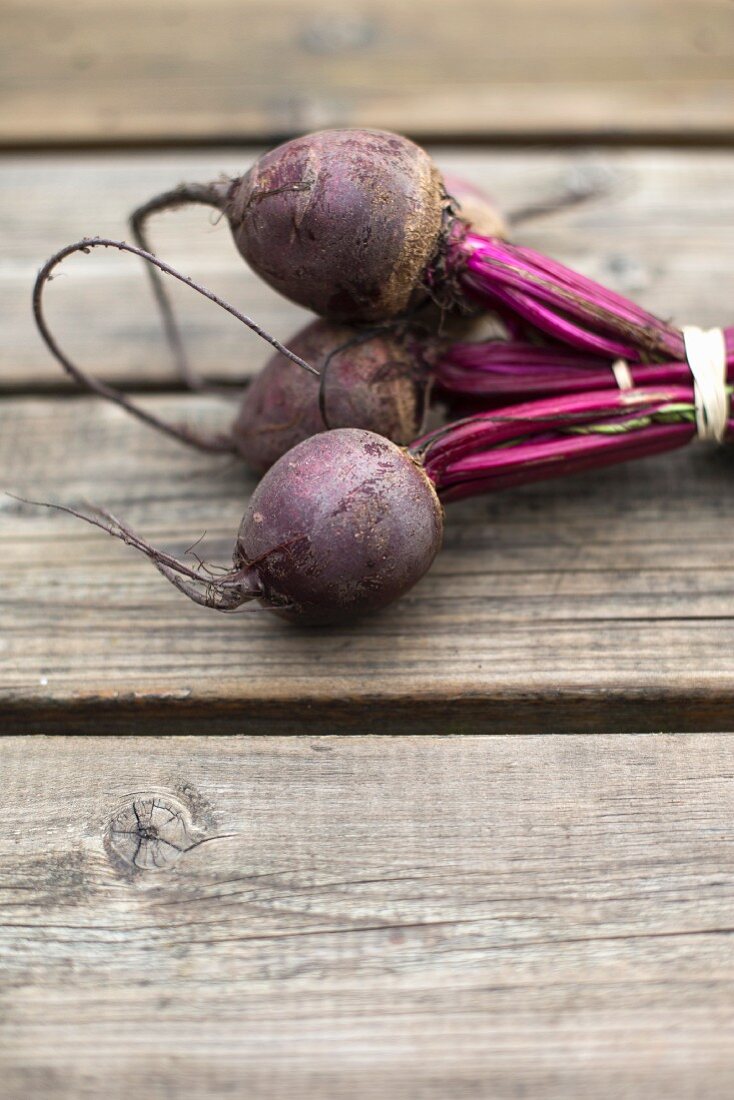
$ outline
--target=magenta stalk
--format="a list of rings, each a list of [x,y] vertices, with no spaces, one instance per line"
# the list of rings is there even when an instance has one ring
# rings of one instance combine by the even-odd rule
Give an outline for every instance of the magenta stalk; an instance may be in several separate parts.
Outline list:
[[[435,381],[441,392],[449,398],[464,397],[503,403],[544,396],[559,395],[606,389],[616,384],[612,358],[596,355],[557,345],[533,343],[521,340],[497,340],[456,343],[443,349],[434,367]],[[668,361],[659,363],[628,363],[629,373],[634,386],[683,385],[690,383],[690,368],[684,360]],[[725,330],[730,381],[734,382],[734,328]]]

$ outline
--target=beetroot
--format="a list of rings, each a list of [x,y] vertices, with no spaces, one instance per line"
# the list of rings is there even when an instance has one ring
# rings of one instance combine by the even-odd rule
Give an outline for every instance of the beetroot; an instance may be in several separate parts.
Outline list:
[[[138,244],[147,250],[144,225],[151,213],[191,202],[207,203],[225,211],[238,249],[256,272],[283,295],[331,319],[373,320],[400,315],[422,296],[418,285],[424,270],[438,252],[449,204],[439,172],[426,152],[406,138],[380,130],[326,130],[294,139],[263,155],[244,176],[226,183],[181,186],[151,200],[134,212],[131,222]]]
[[[260,473],[298,442],[330,427],[359,427],[379,433],[402,445],[410,442],[422,428],[429,387],[430,348],[405,329],[359,331],[320,320],[311,323],[294,337],[291,348],[285,348],[246,316],[148,253],[122,242],[93,238],[68,246],[49,260],[39,272],[34,291],[34,311],[39,330],[51,352],[74,379],[152,426],[181,441],[209,452],[237,454]],[[96,246],[113,247],[141,256],[157,269],[169,273],[218,303],[276,347],[276,353],[246,390],[231,430],[213,435],[179,424],[170,424],[139,406],[132,398],[95,379],[75,365],[58,346],[47,325],[42,308],[42,291],[56,265],[73,251],[89,251]]]
[[[513,329],[528,327],[583,350],[633,360],[683,358],[683,337],[678,329],[578,273],[538,253],[471,230],[452,205],[441,179],[426,155],[404,137],[361,130],[330,130],[299,138],[265,154],[242,179],[233,181],[221,202],[242,255],[264,279],[289,298],[324,315],[358,323],[397,316],[429,295],[446,307],[471,302],[502,313]],[[345,240],[352,239],[352,267],[345,266]],[[374,277],[381,270],[382,283]]]
[[[399,135],[370,130],[329,130],[292,140],[263,155],[243,177],[231,184],[224,205],[237,247],[256,272],[279,292],[320,314],[336,319],[377,320],[402,314],[420,295],[421,276],[439,250],[447,200],[439,172],[421,148]]]
[[[151,215],[189,203],[209,205],[229,211],[230,193],[239,200],[244,182],[252,172],[242,180],[205,185],[185,184],[152,199],[134,211],[130,218],[130,228],[138,247],[147,254],[152,253],[147,234],[147,222]],[[474,231],[500,238],[507,237],[507,225],[497,206],[480,188],[455,176],[447,176],[445,182],[449,193],[446,200],[447,211],[460,212],[464,223]],[[155,266],[148,263],[146,268],[162,318],[164,328],[178,373],[192,390],[211,391],[216,389],[197,373],[190,364],[171,304],[159,272]],[[372,141],[380,136],[399,146],[406,154],[403,160],[413,167],[407,169],[409,176],[420,175],[419,166],[425,164],[426,156],[418,147],[394,135],[371,134]],[[571,195],[567,193],[552,203],[516,211],[515,220],[525,221],[584,198],[576,189]],[[353,277],[356,264],[354,250],[348,241],[346,266]],[[424,316],[424,321],[441,323],[443,319],[440,314],[434,317]],[[345,135],[353,135],[356,131],[337,131],[345,145]],[[380,288],[385,281],[385,274],[380,270],[378,281]],[[355,426],[374,427],[370,422]],[[386,193],[384,202],[391,202],[390,196]],[[327,140],[330,131],[320,136]],[[258,211],[266,207],[258,203]],[[388,432],[382,432],[392,438],[396,438]],[[234,227],[234,213],[230,221]],[[296,189],[296,195],[305,193]]]
[[[382,608],[407,592],[426,573],[441,545],[443,525],[442,511],[433,484],[407,452],[374,433],[353,429],[339,429],[310,437],[276,462],[255,490],[239,531],[234,565],[256,564],[262,603],[307,622],[335,622]]]
[[[408,444],[418,433],[424,420],[428,391],[429,368],[427,354],[419,342],[408,334],[387,331],[360,334],[353,329],[319,320],[308,325],[289,341],[290,350],[319,370],[320,380],[301,370],[295,370],[289,358],[277,352],[247,388],[231,432],[237,450],[252,469],[262,473],[295,444],[328,428],[355,427],[371,430],[399,444]]]

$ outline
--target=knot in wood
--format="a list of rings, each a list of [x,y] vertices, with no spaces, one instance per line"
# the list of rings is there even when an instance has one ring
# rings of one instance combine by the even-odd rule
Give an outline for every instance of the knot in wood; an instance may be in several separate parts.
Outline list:
[[[172,795],[137,795],[112,818],[107,829],[107,842],[110,849],[123,863],[137,870],[152,871],[166,870],[174,865],[186,851],[200,842],[202,837],[195,835],[190,815],[186,806]]]

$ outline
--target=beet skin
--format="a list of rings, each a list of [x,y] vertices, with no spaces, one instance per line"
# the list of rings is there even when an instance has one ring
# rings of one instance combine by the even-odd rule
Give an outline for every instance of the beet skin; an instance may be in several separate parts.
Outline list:
[[[289,341],[290,349],[321,372],[321,379],[297,367],[282,354],[275,354],[250,384],[231,432],[236,446],[248,465],[259,473],[268,469],[278,458],[304,439],[330,428],[357,427],[373,431],[405,446],[420,434],[424,418],[429,378],[426,350],[415,339],[385,332],[367,336],[347,327],[317,319]],[[320,401],[320,389],[323,397],[323,417]]]
[[[233,182],[223,204],[238,248],[251,267],[280,293],[319,314],[337,320],[371,321],[400,315],[421,296],[422,276],[440,249],[446,200],[440,175],[426,152],[404,137],[383,131],[336,129],[313,133],[288,142],[263,155],[243,177]]]
[[[254,492],[239,530],[234,567],[256,573],[261,589],[260,602],[296,621],[318,623],[346,621],[388,605],[409,590],[426,573],[442,543],[443,512],[431,480],[407,452],[379,435],[359,429],[339,429],[312,436],[280,459],[264,477]]]

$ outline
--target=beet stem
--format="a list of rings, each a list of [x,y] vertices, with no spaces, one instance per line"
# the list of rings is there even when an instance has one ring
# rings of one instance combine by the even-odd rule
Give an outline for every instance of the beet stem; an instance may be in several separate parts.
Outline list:
[[[453,262],[461,264],[460,280],[469,293],[483,301],[515,312],[536,328],[565,344],[590,352],[640,362],[649,359],[682,359],[684,352],[681,331],[642,309],[633,302],[534,250],[488,239],[469,232],[454,246]]]
[[[586,392],[609,388],[613,383],[612,361],[608,358],[558,346],[533,344],[528,341],[487,340],[475,343],[457,343],[448,347],[435,365],[436,382],[445,396],[459,395],[515,403],[529,398]],[[629,370],[635,387],[690,384],[691,372],[687,362],[678,360],[655,363],[630,363]],[[724,329],[727,348],[728,378],[734,383],[734,328]]]
[[[598,391],[546,398],[471,416],[436,429],[415,442],[409,451],[421,462],[444,502],[637,458],[684,445],[696,437],[694,395],[690,385]],[[730,440],[734,432],[734,423],[730,418],[727,429]]]

